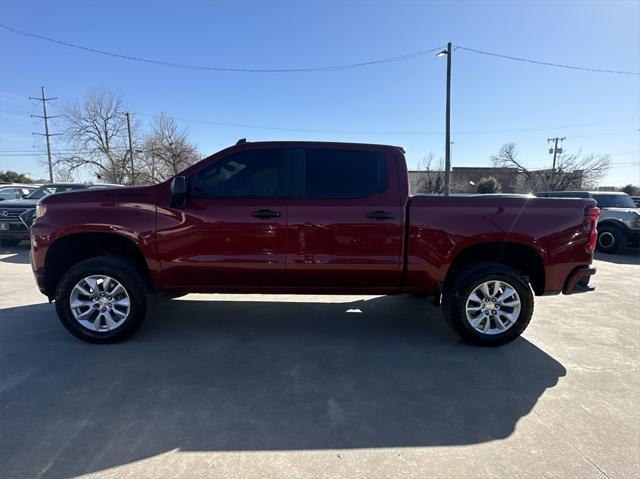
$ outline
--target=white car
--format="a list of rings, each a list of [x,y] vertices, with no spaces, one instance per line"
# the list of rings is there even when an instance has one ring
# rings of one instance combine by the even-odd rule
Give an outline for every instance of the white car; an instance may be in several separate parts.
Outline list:
[[[9,200],[20,199],[27,195],[36,189],[38,185],[12,184],[2,184],[0,187],[0,201]]]

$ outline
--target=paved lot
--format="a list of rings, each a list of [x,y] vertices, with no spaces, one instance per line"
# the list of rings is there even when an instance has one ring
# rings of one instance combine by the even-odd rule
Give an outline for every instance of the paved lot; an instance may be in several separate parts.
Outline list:
[[[595,293],[570,297],[538,298],[535,316],[524,338],[499,349],[478,348],[462,344],[444,323],[439,311],[418,297],[372,297],[191,295],[179,300],[159,302],[158,315],[133,339],[120,345],[92,346],[72,338],[58,323],[51,305],[38,293],[30,273],[26,248],[3,248],[0,257],[0,478],[81,476],[107,478],[240,477],[442,477],[638,477],[640,457],[640,262],[636,252],[599,258]]]

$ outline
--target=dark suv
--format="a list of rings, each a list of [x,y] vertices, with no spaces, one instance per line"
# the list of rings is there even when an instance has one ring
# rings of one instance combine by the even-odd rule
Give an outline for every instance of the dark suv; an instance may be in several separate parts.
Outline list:
[[[640,210],[632,198],[625,193],[615,192],[561,191],[535,193],[538,197],[577,198],[590,198],[595,199],[600,210],[600,217],[597,225],[598,233],[597,247],[600,252],[613,253],[623,246],[629,244],[637,246],[640,242]]]
[[[33,191],[22,199],[9,200],[3,201],[0,205],[0,244],[3,246],[16,246],[23,240],[29,239],[29,228],[35,217],[35,213],[37,201],[49,195],[91,188],[96,188],[115,187],[121,185],[99,184],[65,183],[53,183],[41,186]]]

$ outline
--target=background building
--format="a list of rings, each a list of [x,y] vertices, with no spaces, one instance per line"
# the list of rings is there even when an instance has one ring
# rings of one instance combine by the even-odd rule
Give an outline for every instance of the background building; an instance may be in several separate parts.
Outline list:
[[[505,167],[453,167],[451,173],[451,191],[461,193],[474,193],[476,184],[484,177],[495,177],[499,182],[504,193],[529,193],[536,189],[531,187],[525,176],[517,168]],[[431,171],[409,170],[410,189],[411,193],[437,192],[433,185],[443,185],[444,171]],[[566,189],[571,190],[579,190],[583,189],[582,180],[582,174],[577,174]],[[542,180],[547,176],[553,174],[552,170],[533,170],[531,174],[536,178]]]

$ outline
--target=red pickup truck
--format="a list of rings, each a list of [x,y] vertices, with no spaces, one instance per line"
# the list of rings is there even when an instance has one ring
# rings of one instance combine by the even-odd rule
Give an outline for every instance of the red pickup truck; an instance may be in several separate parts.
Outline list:
[[[156,292],[178,295],[188,292],[355,294],[386,295],[406,292],[431,296],[442,305],[444,316],[463,338],[479,345],[498,345],[513,340],[525,330],[533,313],[533,295],[570,294],[589,291],[598,211],[592,199],[552,199],[512,195],[442,196],[410,196],[404,150],[394,146],[308,142],[240,142],[205,159],[167,182],[151,186],[74,192],[42,198],[31,230],[32,264],[39,289],[54,302],[61,322],[76,337],[95,343],[118,342],[132,335],[152,312]]]

